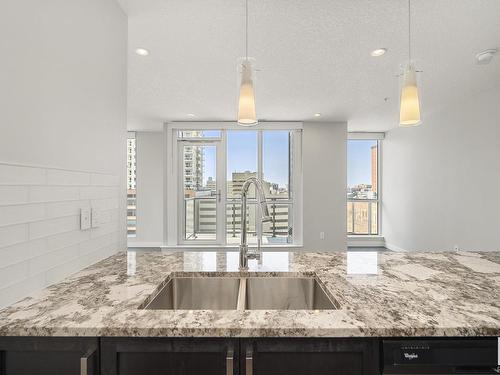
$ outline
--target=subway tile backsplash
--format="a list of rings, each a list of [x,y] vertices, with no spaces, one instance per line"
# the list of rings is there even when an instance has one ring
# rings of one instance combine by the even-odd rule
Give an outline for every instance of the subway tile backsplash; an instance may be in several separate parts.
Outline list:
[[[24,166],[0,163],[0,308],[8,305],[31,293],[59,280],[78,270],[125,248],[125,231],[121,224],[125,222],[120,216],[120,198],[124,193],[121,188],[118,176],[108,174],[32,166]],[[99,227],[84,231],[80,231],[80,209],[85,207],[99,210]]]

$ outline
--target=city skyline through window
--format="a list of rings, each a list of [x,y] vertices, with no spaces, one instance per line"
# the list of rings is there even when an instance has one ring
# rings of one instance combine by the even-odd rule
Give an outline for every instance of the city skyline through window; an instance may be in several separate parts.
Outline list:
[[[182,238],[189,241],[213,241],[224,236],[227,243],[239,243],[241,223],[241,189],[245,181],[251,177],[261,178],[272,218],[271,224],[261,225],[258,220],[258,212],[254,186],[250,186],[247,216],[249,243],[254,243],[262,236],[262,244],[279,243],[291,243],[293,239],[293,198],[291,193],[292,169],[292,138],[300,136],[299,132],[287,130],[248,130],[205,131],[207,130],[179,131],[178,139],[184,141],[193,140],[189,143],[181,142],[182,172],[184,184],[182,189],[183,209],[183,225],[184,231]],[[223,225],[217,217],[220,209],[225,212],[226,221]],[[226,226],[225,234],[220,233],[216,238],[217,227]],[[222,177],[226,181],[218,181],[217,176]]]
[[[378,173],[379,153],[377,140],[348,140],[347,145],[347,232],[351,235],[375,235],[379,233],[378,222],[378,210],[379,206],[378,185]]]
[[[377,168],[376,164],[377,162],[378,142],[375,140],[349,140],[347,144],[347,183],[348,191],[359,188],[376,193],[377,189],[377,180],[374,174]],[[348,193],[349,198],[353,198]]]
[[[276,184],[281,188],[286,189],[289,183],[289,162],[288,158],[289,148],[289,131],[265,131],[263,140],[264,166],[264,179],[269,182]],[[227,173],[226,177],[227,181],[231,181],[233,177],[231,173],[255,172],[257,168],[257,131],[228,131],[227,154],[232,156],[227,158]],[[205,159],[207,163],[206,172],[206,176],[204,176],[204,184],[210,179],[215,180],[215,168],[211,168],[216,157],[215,153],[213,152],[205,152]]]
[[[127,237],[135,237],[136,235],[137,220],[136,213],[136,141],[135,134],[130,134],[129,132],[127,139]]]

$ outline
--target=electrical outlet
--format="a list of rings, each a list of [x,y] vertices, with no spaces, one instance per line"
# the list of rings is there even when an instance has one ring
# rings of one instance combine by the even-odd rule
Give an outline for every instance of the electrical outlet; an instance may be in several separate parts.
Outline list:
[[[98,209],[92,208],[91,211],[91,226],[92,228],[96,228],[99,227],[100,221],[100,212]]]
[[[320,232],[320,239],[323,240],[325,239],[325,232]]]
[[[86,230],[90,229],[91,225],[91,212],[89,208],[82,208],[80,212],[80,229],[82,230]]]

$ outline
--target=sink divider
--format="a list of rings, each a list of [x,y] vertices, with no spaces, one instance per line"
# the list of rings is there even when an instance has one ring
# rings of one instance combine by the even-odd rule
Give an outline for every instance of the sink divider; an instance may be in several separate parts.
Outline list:
[[[239,289],[238,293],[237,310],[238,310],[242,311],[246,309],[246,296],[247,278],[243,277],[241,279],[240,277]]]

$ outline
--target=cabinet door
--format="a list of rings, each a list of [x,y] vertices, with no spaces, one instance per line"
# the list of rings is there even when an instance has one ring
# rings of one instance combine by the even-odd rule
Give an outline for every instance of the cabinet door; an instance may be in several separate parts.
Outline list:
[[[370,375],[379,374],[378,355],[378,345],[376,340],[362,340],[354,339],[265,339],[243,340],[241,344],[241,362],[242,374],[247,375],[336,375]]]
[[[44,375],[52,375],[56,374],[73,375],[99,375],[99,366],[98,339],[94,338],[64,338],[42,337],[0,337],[0,375],[7,375],[31,374]]]
[[[237,340],[192,338],[188,339],[147,338],[101,338],[101,374],[106,375],[218,375],[238,375],[238,359],[239,349]]]

